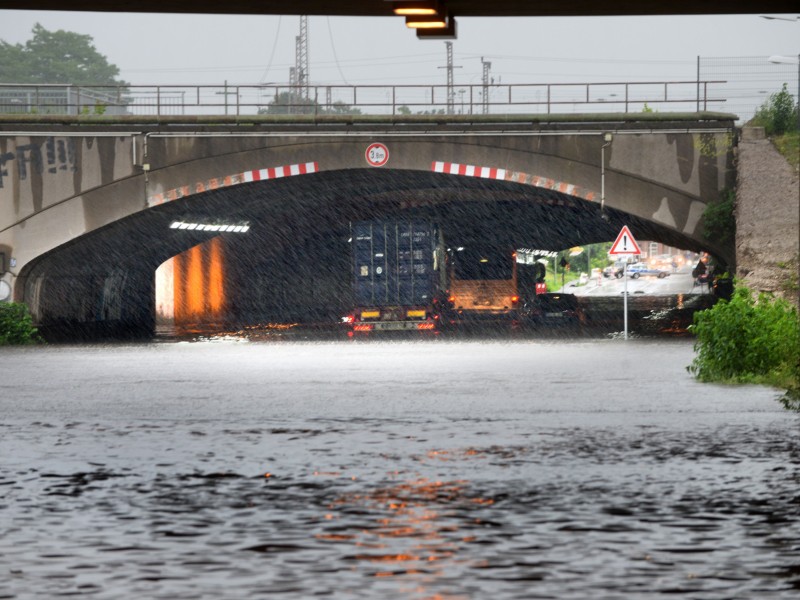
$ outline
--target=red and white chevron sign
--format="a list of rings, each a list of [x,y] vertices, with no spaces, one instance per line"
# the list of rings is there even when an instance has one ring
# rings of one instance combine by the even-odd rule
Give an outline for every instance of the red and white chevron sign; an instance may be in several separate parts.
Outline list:
[[[301,163],[253,170],[197,182],[192,185],[186,185],[151,195],[149,199],[149,205],[153,206],[210,190],[245,183],[313,173],[319,171],[318,162]]]
[[[491,167],[469,165],[440,161],[432,161],[432,171],[440,173],[465,176],[469,176],[509,181],[557,191],[591,201],[595,200],[595,192],[576,185],[544,177],[506,169]]]
[[[457,175],[471,176],[495,179],[506,179],[506,170],[490,167],[485,167],[438,161],[434,161],[431,169],[435,172]]]
[[[248,182],[272,179],[297,175],[312,173],[318,171],[318,166],[316,162],[309,162],[254,170],[243,173],[244,181]]]

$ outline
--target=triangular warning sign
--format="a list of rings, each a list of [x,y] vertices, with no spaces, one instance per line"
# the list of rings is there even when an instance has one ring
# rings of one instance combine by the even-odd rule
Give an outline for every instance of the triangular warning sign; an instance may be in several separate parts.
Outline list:
[[[624,225],[608,253],[612,255],[637,255],[642,253],[636,241],[627,226]]]

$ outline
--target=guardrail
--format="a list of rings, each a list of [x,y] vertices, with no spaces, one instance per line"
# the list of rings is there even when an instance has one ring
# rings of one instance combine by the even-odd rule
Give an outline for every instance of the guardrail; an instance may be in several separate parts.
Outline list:
[[[443,85],[370,85],[294,86],[273,84],[257,85],[163,85],[97,86],[11,84],[0,84],[0,114],[121,114],[162,116],[183,115],[326,114],[402,115],[407,114],[481,114],[599,112],[639,112],[665,109],[686,112],[718,110],[726,100],[710,96],[710,90],[726,81],[687,81],[464,85],[450,87]]]

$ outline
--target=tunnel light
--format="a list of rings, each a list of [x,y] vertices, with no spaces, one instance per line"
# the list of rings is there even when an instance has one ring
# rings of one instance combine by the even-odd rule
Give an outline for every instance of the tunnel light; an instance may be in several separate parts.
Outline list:
[[[186,222],[182,221],[173,221],[170,225],[170,229],[198,231],[219,232],[227,232],[244,233],[249,230],[249,224],[241,224],[237,225],[231,224],[207,223]]]
[[[450,16],[447,20],[446,26],[442,28],[415,28],[417,38],[421,40],[452,40],[457,39],[457,25],[455,17]]]
[[[419,0],[417,1],[399,1],[394,3],[393,11],[396,15],[405,16],[432,15],[441,14],[442,10],[439,3],[435,0]]]
[[[408,28],[419,29],[443,29],[447,27],[448,23],[446,16],[432,15],[422,15],[406,16],[406,25]]]

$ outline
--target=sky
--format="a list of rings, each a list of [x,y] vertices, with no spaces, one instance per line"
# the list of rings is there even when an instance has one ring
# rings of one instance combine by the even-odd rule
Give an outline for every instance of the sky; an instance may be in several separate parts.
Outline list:
[[[748,80],[727,94],[758,94],[763,98],[780,89],[780,81],[787,80],[791,92],[797,89],[796,65],[775,65],[760,59],[775,55],[795,57],[800,53],[800,22],[795,15],[778,15],[790,20],[767,20],[755,15],[712,15],[647,17],[463,18],[458,21],[458,39],[453,42],[455,86],[482,83],[482,59],[491,62],[490,75],[496,83],[529,83],[696,80],[699,55],[704,79]],[[290,66],[294,65],[295,37],[300,33],[298,16],[187,15],[119,13],[96,13],[0,10],[0,39],[10,43],[25,43],[37,22],[49,30],[63,29],[92,36],[96,49],[120,69],[120,78],[132,84],[247,84],[288,82]],[[420,41],[399,17],[372,18],[311,16],[309,20],[310,83],[321,85],[348,84],[445,84],[446,48],[444,41]]]

